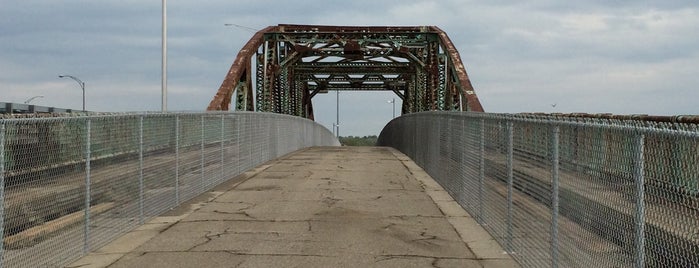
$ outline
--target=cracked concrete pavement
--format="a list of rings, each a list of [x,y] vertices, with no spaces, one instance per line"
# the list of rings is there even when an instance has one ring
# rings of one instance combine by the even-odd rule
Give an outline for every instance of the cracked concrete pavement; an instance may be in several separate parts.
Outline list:
[[[483,228],[472,218],[428,175],[407,157],[394,149],[381,147],[317,147],[301,150],[258,167],[163,215],[75,262],[67,267],[385,267],[518,267],[515,263]]]

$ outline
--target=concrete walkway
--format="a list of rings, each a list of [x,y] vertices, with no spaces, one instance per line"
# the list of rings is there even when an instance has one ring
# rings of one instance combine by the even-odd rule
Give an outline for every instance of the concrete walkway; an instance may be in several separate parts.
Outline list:
[[[410,159],[393,149],[378,147],[317,147],[296,152],[256,168],[160,217],[72,264],[68,267],[517,267],[517,265],[483,229],[432,179]]]

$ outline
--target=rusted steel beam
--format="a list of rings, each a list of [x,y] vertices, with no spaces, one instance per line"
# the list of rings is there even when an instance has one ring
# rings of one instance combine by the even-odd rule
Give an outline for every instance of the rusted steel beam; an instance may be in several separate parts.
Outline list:
[[[466,110],[478,112],[485,112],[478,98],[472,85],[462,61],[459,53],[446,33],[437,26],[429,26],[433,31],[437,32],[446,51],[448,52],[452,65],[456,72],[457,77],[460,83],[462,98],[466,99],[466,107],[462,107]]]
[[[265,33],[272,32],[278,28],[277,26],[270,26],[257,32],[246,44],[239,52],[224,80],[221,86],[207,108],[208,111],[217,110],[229,110],[230,103],[233,91],[237,83],[241,82],[241,77],[250,64],[251,57],[255,54],[256,50],[264,43],[263,36]]]
[[[280,32],[305,32],[348,33],[357,32],[378,33],[385,32],[383,33],[406,32],[426,32],[430,30],[428,27],[424,26],[340,26],[318,25],[306,25],[284,24],[279,24],[278,26]]]
[[[252,90],[256,90],[255,99],[238,100],[240,109],[300,114],[293,106],[303,107],[305,117],[312,117],[312,104],[310,100],[318,91],[312,85],[317,82],[318,88],[338,90],[392,90],[404,99],[404,112],[415,112],[429,110],[453,110],[484,111],[474,91],[459,54],[445,32],[434,26],[342,26],[281,24],[268,27],[256,33],[238,54],[224,81],[206,110],[228,110],[233,92],[245,90],[237,93],[237,97],[252,96]],[[257,55],[255,69],[257,79],[255,89],[251,89],[252,58]],[[254,108],[247,104],[253,101],[257,104]],[[400,84],[401,90],[395,89]],[[301,90],[298,94],[293,90]],[[328,76],[323,78],[317,75]]]

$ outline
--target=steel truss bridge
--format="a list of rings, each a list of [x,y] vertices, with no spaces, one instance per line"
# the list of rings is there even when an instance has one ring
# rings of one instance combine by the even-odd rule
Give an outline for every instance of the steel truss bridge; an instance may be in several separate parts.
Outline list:
[[[510,267],[497,262],[512,257],[521,267],[699,267],[699,117],[595,114],[484,114],[458,53],[445,33],[436,27],[351,27],[280,25],[262,29],[242,48],[208,110],[230,110],[261,112],[239,112],[111,114],[90,113],[79,116],[39,113],[39,108],[6,104],[8,114],[0,116],[0,254],[0,267],[81,267],[102,262],[127,267],[183,265],[181,261],[228,263],[257,260],[304,263],[346,261],[357,267],[355,258],[368,261],[366,267],[397,259],[401,264],[434,263],[456,266],[463,263]],[[395,148],[344,149],[329,130],[313,120],[312,97],[331,90],[389,90],[403,99],[403,115],[389,122],[378,137],[378,145]],[[139,228],[166,211],[167,219]],[[340,224],[314,228],[329,217]],[[192,199],[224,183],[228,184],[200,199]],[[266,163],[282,156],[283,163],[274,168]],[[187,200],[207,200],[208,210]],[[197,211],[180,216],[182,204]],[[227,183],[247,182],[263,179],[241,188]],[[237,188],[252,194],[222,193]],[[346,251],[349,242],[362,251]],[[85,254],[88,260],[67,264]],[[119,246],[103,246],[118,238]],[[16,115],[21,107],[33,113]],[[408,203],[433,200],[434,204]],[[214,202],[219,196],[229,201]],[[475,113],[440,111],[482,111]],[[491,235],[476,234],[478,229]],[[431,196],[416,198],[417,193]]]
[[[235,111],[251,111],[270,112],[293,115],[313,119],[313,96],[330,91],[392,91],[403,101],[402,114],[433,110],[484,111],[467,74],[458,52],[445,32],[434,26],[404,27],[378,26],[329,26],[280,24],[258,31],[239,52],[219,89],[206,110],[230,110],[232,101]],[[253,89],[253,78],[256,85]]]

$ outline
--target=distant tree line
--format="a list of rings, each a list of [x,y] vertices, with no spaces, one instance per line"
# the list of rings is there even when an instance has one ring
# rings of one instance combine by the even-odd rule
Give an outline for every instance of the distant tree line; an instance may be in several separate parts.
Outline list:
[[[371,135],[373,136],[366,136],[362,137],[356,136],[350,136],[344,137],[340,136],[339,139],[342,145],[345,146],[375,146],[377,142],[378,137],[375,135]]]

